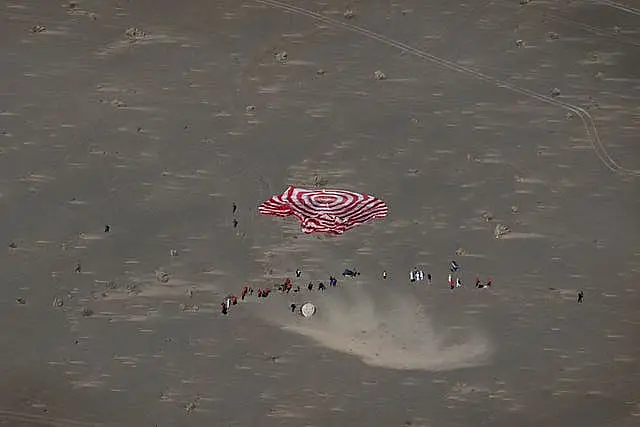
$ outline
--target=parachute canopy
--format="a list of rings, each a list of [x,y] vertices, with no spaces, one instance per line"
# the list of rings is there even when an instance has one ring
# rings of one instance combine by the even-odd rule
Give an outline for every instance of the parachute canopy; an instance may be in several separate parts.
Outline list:
[[[258,210],[260,214],[285,217],[294,216],[299,220],[304,233],[322,232],[340,235],[346,231],[367,222],[377,219],[386,217],[388,210],[387,205],[381,200],[370,195],[341,190],[331,190],[327,189],[311,190],[290,186],[284,193],[272,197],[259,206]]]

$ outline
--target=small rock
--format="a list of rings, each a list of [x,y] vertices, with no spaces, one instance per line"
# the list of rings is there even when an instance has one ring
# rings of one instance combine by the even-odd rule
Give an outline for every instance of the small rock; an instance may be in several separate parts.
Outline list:
[[[161,271],[157,271],[156,273],[156,277],[159,282],[164,283],[168,283],[170,276],[167,272]]]
[[[319,69],[316,71],[316,75],[322,76],[326,74],[326,71],[323,69]]]
[[[548,32],[548,34],[547,35],[549,40],[556,40],[560,38],[560,35],[558,33],[554,32]]]
[[[616,25],[613,27],[613,31],[616,33],[620,33],[621,31],[621,27],[617,25]]]
[[[561,95],[560,89],[556,88],[554,88],[553,90],[552,88],[551,95],[553,97],[557,97]]]
[[[327,186],[328,182],[328,180],[319,175],[315,175],[313,179],[313,183],[315,187],[323,187]]]
[[[199,311],[199,307],[197,305],[193,304],[181,304],[182,311],[184,312],[188,311],[191,312],[195,312]]]
[[[604,73],[599,71],[600,72],[597,72],[594,76],[595,78],[600,79],[604,78]]]
[[[127,105],[125,102],[117,99],[115,99],[110,102],[111,105],[118,108],[126,107]]]
[[[8,248],[15,249],[17,248],[17,244],[14,242],[10,242],[8,246],[10,247]]]
[[[185,405],[185,410],[187,414],[189,414],[194,411],[197,407],[197,403],[195,400],[190,402]]]
[[[130,41],[134,41],[145,38],[147,35],[145,32],[137,28],[133,27],[131,28],[130,28],[125,31],[125,35]]]
[[[531,0],[521,0],[519,1],[520,5],[525,5],[529,3],[530,3]]]
[[[354,18],[355,14],[354,14],[353,10],[349,9],[347,9],[344,13],[343,15],[345,19],[350,19]]]
[[[87,307],[84,307],[81,312],[83,317],[89,317],[93,315],[94,313],[95,312],[91,309]]]
[[[111,280],[105,284],[105,288],[109,289],[110,290],[116,290],[120,288],[121,286],[116,282],[112,280]]]
[[[515,45],[518,47],[524,47],[525,45],[525,44],[524,40],[519,39],[515,41]]]
[[[126,287],[127,293],[131,295],[137,295],[141,292],[140,291],[137,284],[135,283],[131,283],[133,284],[127,284]]]
[[[519,212],[519,207],[514,205],[515,206],[511,206],[511,212],[514,214],[518,214]]]
[[[483,219],[487,222],[493,221],[494,217],[492,213],[488,211],[484,211],[482,214]]]
[[[56,308],[62,307],[64,304],[63,299],[61,298],[55,297],[53,300],[52,306]]]
[[[510,232],[510,231],[509,227],[503,224],[497,224],[494,230],[494,234],[495,238],[499,239]]]
[[[462,256],[466,255],[467,252],[466,251],[464,248],[458,248],[455,252],[457,256]]]
[[[282,52],[278,52],[275,54],[275,58],[278,62],[282,63],[286,63],[288,59],[288,55],[286,51],[280,51]]]
[[[46,31],[46,30],[45,26],[41,25],[36,25],[32,27],[31,30],[32,33],[41,33]]]
[[[374,78],[377,80],[385,80],[387,77],[382,71],[378,70],[374,72]]]
[[[26,300],[24,298],[20,297],[18,297],[17,299],[16,297],[16,302],[19,304],[23,305],[26,304]]]
[[[256,110],[256,107],[253,105],[248,105],[248,107],[247,105],[245,109],[246,111],[247,112],[252,112]]]

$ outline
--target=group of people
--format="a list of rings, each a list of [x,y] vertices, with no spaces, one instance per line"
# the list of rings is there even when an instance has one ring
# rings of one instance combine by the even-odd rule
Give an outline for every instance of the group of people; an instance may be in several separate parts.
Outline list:
[[[247,296],[251,296],[255,293],[258,298],[266,298],[270,295],[272,288],[268,287],[255,290],[247,285],[244,285],[241,290],[239,299],[234,295],[228,295],[220,305],[220,310],[223,315],[227,315],[232,306],[237,305],[239,300],[244,301]],[[297,293],[302,291],[300,285],[294,285],[290,278],[286,278],[283,282],[273,287],[284,295],[291,293]],[[347,269],[343,272],[343,276],[355,277],[361,274],[354,270]],[[338,279],[330,274],[329,279],[329,287],[337,287]],[[318,291],[325,291],[327,287],[324,282],[320,281],[317,285]],[[313,291],[315,285],[311,280],[307,286],[307,291]],[[302,273],[298,268],[296,271],[296,277],[300,278]],[[295,304],[292,304],[292,311],[295,311]]]
[[[464,286],[462,281],[459,276],[460,266],[456,261],[451,261],[449,268],[448,282],[450,289],[459,288]],[[239,299],[244,301],[247,296],[252,296],[255,292],[258,298],[267,298],[273,289],[269,287],[264,288],[260,288],[255,291],[252,287],[245,285],[241,290]],[[286,278],[283,282],[274,286],[278,291],[285,295],[291,292],[296,293],[302,292],[300,285],[294,285],[290,278]],[[410,271],[410,281],[413,283],[426,280],[427,284],[431,285],[433,276],[429,273],[425,274],[424,270],[416,268]],[[227,315],[231,307],[238,304],[238,297],[234,295],[228,295],[220,305],[221,314]],[[483,283],[477,276],[475,282],[475,287],[480,289],[484,288],[488,288],[492,286],[492,279],[490,278]],[[345,269],[342,274],[343,277],[349,277],[354,278],[360,275],[360,272],[352,269]],[[338,280],[333,276],[329,276],[329,287],[336,287]],[[321,280],[317,285],[318,291],[325,291],[327,287]],[[314,283],[310,281],[307,286],[308,291],[314,291]],[[301,278],[302,274],[300,269],[295,269],[296,278]],[[381,276],[386,280],[389,276],[385,269]],[[291,310],[295,312],[297,305],[295,304],[291,304]]]
[[[464,285],[461,279],[458,275],[461,266],[455,261],[451,261],[449,269],[448,282],[450,289],[463,287]],[[413,283],[426,280],[427,284],[431,286],[432,280],[432,275],[429,273],[425,274],[423,270],[416,267],[409,273],[411,283]],[[483,283],[478,276],[477,278],[476,276],[475,287],[481,289],[491,287],[492,283],[492,279],[490,278]],[[386,270],[382,272],[383,279],[387,279],[388,275]]]

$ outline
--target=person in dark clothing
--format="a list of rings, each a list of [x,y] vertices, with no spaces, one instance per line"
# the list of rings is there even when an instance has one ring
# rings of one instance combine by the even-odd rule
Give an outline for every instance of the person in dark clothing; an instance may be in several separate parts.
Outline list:
[[[237,219],[233,219],[233,227],[236,228],[237,228],[238,224],[238,220]]]
[[[342,272],[343,276],[348,276],[354,278],[359,275],[360,275],[360,273],[354,270],[346,269]]]
[[[248,286],[244,285],[241,292],[241,300],[244,300],[246,295],[247,295],[248,290]]]
[[[236,203],[232,203],[232,213],[235,213],[237,211],[237,207]]]
[[[323,282],[320,282],[318,285],[318,289],[321,291],[325,291],[326,288]]]
[[[431,274],[429,273],[428,272],[427,277],[428,284],[431,284],[432,278]]]
[[[308,290],[311,291],[313,290],[313,283],[311,282],[310,281],[307,287]]]
[[[221,303],[221,312],[224,316],[225,315],[228,313],[227,306],[225,302]]]
[[[484,286],[481,286],[481,282],[479,278],[480,277],[476,277],[475,286],[476,288],[480,288]]]
[[[296,269],[296,277],[299,278],[301,277],[301,271],[300,269]]]
[[[294,313],[296,309],[296,307],[297,307],[295,303],[292,303],[290,306],[292,314],[293,313]]]
[[[577,295],[577,302],[579,303],[583,303],[584,295],[583,291],[581,290],[580,290]]]
[[[294,293],[297,293],[301,291],[301,289],[299,285],[298,284],[294,290]]]

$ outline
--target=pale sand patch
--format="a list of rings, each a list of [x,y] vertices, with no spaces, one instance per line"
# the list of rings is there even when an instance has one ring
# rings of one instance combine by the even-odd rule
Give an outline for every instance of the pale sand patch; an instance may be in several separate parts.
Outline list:
[[[367,290],[350,288],[351,298],[336,294],[326,295],[314,301],[318,308],[318,314],[310,319],[298,319],[296,324],[283,325],[283,328],[308,337],[320,344],[334,350],[347,353],[358,357],[366,364],[371,366],[402,370],[416,370],[441,371],[482,365],[488,363],[493,350],[488,338],[479,332],[470,330],[453,335],[451,331],[437,331],[432,320],[417,301],[407,296],[390,296],[382,305],[375,302],[366,294]]]

